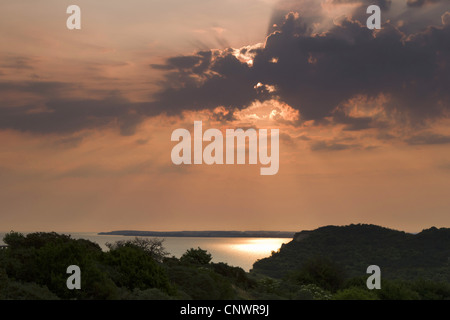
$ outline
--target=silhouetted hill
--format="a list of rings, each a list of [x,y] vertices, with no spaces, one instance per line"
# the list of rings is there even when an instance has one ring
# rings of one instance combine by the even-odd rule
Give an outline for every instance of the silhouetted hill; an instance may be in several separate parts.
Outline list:
[[[342,266],[349,277],[365,275],[368,265],[378,265],[381,269],[382,276],[388,278],[414,279],[425,278],[439,281],[450,282],[450,228],[444,228],[438,229],[434,227],[424,230],[416,235],[373,225],[353,224],[346,226],[330,226],[322,227],[312,231],[303,231],[295,234],[292,241],[282,246],[279,252],[273,253],[272,256],[255,262],[252,271],[273,277],[280,278],[292,271],[298,270],[309,259],[320,257],[325,257]]]

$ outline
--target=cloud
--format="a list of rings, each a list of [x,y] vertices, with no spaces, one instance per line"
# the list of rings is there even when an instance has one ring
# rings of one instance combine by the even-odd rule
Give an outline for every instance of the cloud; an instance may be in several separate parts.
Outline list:
[[[437,3],[441,1],[442,0],[407,0],[407,5],[410,7],[422,7],[424,5]]]
[[[75,89],[75,85],[70,83],[54,81],[2,81],[0,84],[0,92],[4,94],[10,92],[26,93],[30,93],[46,97],[54,96],[59,94],[64,90],[71,90]]]
[[[192,54],[169,57],[161,64],[151,64],[151,68],[165,71],[165,76],[158,91],[151,94],[152,101],[142,102],[131,102],[120,91],[101,98],[93,98],[66,96],[65,93],[78,90],[80,85],[73,83],[37,80],[0,82],[0,92],[7,94],[29,93],[41,97],[39,111],[29,102],[14,107],[0,106],[0,128],[41,133],[71,133],[86,129],[116,125],[122,135],[133,135],[137,127],[145,118],[159,114],[180,115],[186,111],[215,110],[219,107],[224,111],[215,115],[223,121],[231,121],[235,113],[257,102],[277,101],[298,111],[301,120],[297,124],[311,120],[318,124],[343,125],[345,131],[357,131],[377,128],[386,125],[372,114],[358,115],[342,112],[343,106],[356,97],[366,97],[354,103],[356,109],[363,107],[364,101],[374,100],[380,96],[387,97],[380,107],[385,117],[407,119],[407,123],[417,126],[447,115],[450,108],[450,13],[442,11],[440,25],[430,26],[412,34],[401,31],[395,21],[384,23],[381,31],[368,30],[356,13],[369,1],[335,0],[323,1],[325,5],[336,7],[351,5],[353,16],[337,20],[324,31],[318,33],[315,24],[326,16],[326,10],[317,2],[306,0],[297,2],[304,12],[277,15],[277,22],[270,26],[271,32],[263,43],[236,48],[202,50]],[[33,62],[22,57],[15,60],[4,61],[1,65],[27,69]],[[277,13],[296,6],[292,1],[283,1],[277,8]],[[391,1],[378,0],[370,4],[378,4],[389,11],[394,10]],[[414,8],[419,12],[426,9]],[[325,146],[318,144],[315,149]]]
[[[185,109],[195,110],[223,106],[231,110],[244,108],[256,100],[262,101],[277,99],[300,111],[303,120],[321,120],[331,116],[337,108],[356,96],[375,98],[381,94],[389,98],[384,106],[386,112],[405,115],[412,123],[422,123],[426,120],[442,116],[450,107],[450,28],[448,24],[430,27],[420,32],[407,36],[392,24],[386,23],[381,31],[373,32],[357,21],[345,19],[324,34],[314,34],[302,18],[295,14],[289,14],[275,32],[268,36],[264,46],[253,49],[251,63],[238,59],[236,50],[212,51],[209,56],[203,52],[178,61],[177,70],[170,72],[163,88],[156,96],[158,107],[166,112],[179,112]],[[353,117],[334,114],[334,120],[347,125],[347,130],[359,130],[372,127],[374,123],[370,117]],[[257,91],[254,86],[259,82],[275,89]],[[167,59],[166,69],[175,69],[174,59]],[[203,66],[199,72],[198,65]]]
[[[450,136],[438,134],[430,132],[426,132],[424,133],[418,134],[411,137],[405,140],[409,145],[430,145],[449,144],[450,142]]]
[[[166,70],[178,69],[180,70],[187,69],[191,69],[195,67],[198,63],[202,61],[201,54],[200,52],[198,56],[183,56],[173,57],[166,60],[166,64],[163,65],[153,64],[150,66],[157,69]],[[206,54],[210,55],[210,51]]]
[[[286,17],[290,12],[298,12],[302,18],[315,32],[319,33],[328,30],[333,26],[335,21],[345,16],[361,23],[365,23],[368,16],[366,12],[367,7],[371,5],[378,5],[383,13],[383,19],[387,14],[391,7],[391,0],[306,0],[280,0],[275,7],[268,30],[268,35],[277,30],[277,28],[283,24]]]
[[[122,135],[130,135],[134,134],[136,127],[144,118],[142,109],[149,109],[144,107],[147,103],[134,103],[115,95],[102,99],[58,98],[56,93],[59,89],[67,87],[66,84],[56,83],[38,83],[37,82],[17,85],[11,84],[11,88],[23,90],[25,92],[31,92],[38,93],[45,96],[49,96],[53,93],[57,96],[44,102],[44,110],[40,111],[35,111],[36,106],[32,104],[28,104],[14,107],[0,107],[0,129],[11,129],[24,132],[31,132],[43,134],[57,133],[62,134],[68,134],[80,131],[84,129],[94,129],[112,125],[117,125]],[[6,85],[0,85],[0,91],[5,90]]]
[[[441,20],[442,18],[442,24],[447,26],[450,25],[450,12],[446,12],[442,15]]]
[[[85,137],[85,135],[73,135],[75,136],[70,136],[61,138],[54,142],[54,145],[58,147],[67,148],[73,148],[77,147],[81,144]]]
[[[315,141],[310,144],[310,147],[312,151],[338,151],[351,149],[356,148],[360,148],[360,145],[356,144],[346,144],[338,142],[332,141],[325,141],[321,140],[323,141]]]
[[[87,164],[68,169],[64,171],[56,173],[51,176],[53,179],[68,178],[77,178],[108,177],[117,177],[131,175],[141,175],[156,172],[155,168],[155,164],[152,159],[143,161],[127,165],[120,168],[116,168],[108,167],[96,164]]]
[[[346,114],[342,111],[338,110],[333,115],[333,119],[335,124],[344,124],[345,126],[344,130],[352,131],[356,131],[368,129],[372,128],[374,119],[373,121],[372,117],[354,117]]]
[[[34,69],[34,66],[37,61],[38,63],[38,59],[32,57],[22,56],[8,56],[3,58],[3,62],[1,63],[0,64],[0,68],[4,68],[11,69],[19,70],[23,69],[28,70]]]
[[[169,114],[178,113],[184,110],[192,110],[213,109],[219,106],[230,108],[237,106],[243,107],[247,105],[258,97],[257,93],[253,88],[256,83],[254,82],[252,72],[247,64],[240,61],[233,55],[231,51],[225,51],[219,56],[212,51],[208,53],[200,52],[193,56],[189,57],[184,57],[182,60],[178,57],[175,65],[173,59],[167,59],[166,68],[177,68],[177,70],[169,73],[166,78],[165,85],[163,89],[154,95],[157,102],[157,107],[160,112],[165,112]],[[193,61],[197,61],[197,64],[192,64]],[[164,68],[159,65],[158,68]]]

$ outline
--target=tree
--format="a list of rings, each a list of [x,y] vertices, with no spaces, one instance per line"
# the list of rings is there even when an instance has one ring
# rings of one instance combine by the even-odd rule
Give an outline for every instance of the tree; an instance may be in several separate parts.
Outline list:
[[[197,250],[192,248],[188,250],[181,256],[180,260],[181,262],[189,264],[206,265],[212,260],[212,256],[207,251],[202,249],[199,246]]]
[[[23,234],[17,232],[11,231],[4,236],[3,241],[11,248],[15,248],[23,246],[25,243],[25,238]]]
[[[158,262],[162,262],[169,254],[165,249],[163,245],[164,239],[154,238],[141,238],[135,237],[135,240],[121,240],[114,243],[106,243],[106,246],[111,250],[113,250],[122,247],[129,246],[133,246],[137,247],[141,249],[148,254],[155,260]]]
[[[419,300],[420,298],[419,294],[413,290],[407,282],[398,280],[382,280],[381,290],[376,290],[378,297],[382,300]]]
[[[104,259],[104,264],[108,267],[107,271],[111,278],[117,286],[126,288],[130,290],[136,289],[145,290],[151,288],[157,288],[164,292],[169,294],[173,293],[173,289],[170,284],[164,269],[145,251],[141,248],[131,245],[125,245],[114,248],[105,254]]]
[[[188,264],[180,264],[177,266],[172,266],[168,268],[168,273],[172,282],[177,286],[178,292],[182,299],[207,300],[236,299],[235,291],[229,279],[215,272],[207,267],[198,268],[196,265]]]
[[[344,271],[341,266],[326,258],[321,257],[317,257],[309,260],[303,265],[299,271],[295,272],[290,277],[295,281],[300,284],[314,284],[324,289],[332,292],[336,292],[336,291],[343,286],[345,279]]]
[[[2,264],[10,280],[36,284],[37,286],[29,288],[46,287],[60,298],[67,299],[103,299],[114,298],[116,287],[103,271],[99,263],[103,253],[98,244],[82,239],[72,239],[68,236],[54,233],[32,233],[25,236],[19,233],[11,232],[4,237],[4,241],[9,245],[2,258]],[[67,275],[66,270],[69,265],[78,265],[82,271],[81,280],[81,286],[84,290],[68,290],[66,285]]]
[[[377,300],[379,299],[376,293],[363,288],[354,286],[338,291],[333,297],[334,300]]]

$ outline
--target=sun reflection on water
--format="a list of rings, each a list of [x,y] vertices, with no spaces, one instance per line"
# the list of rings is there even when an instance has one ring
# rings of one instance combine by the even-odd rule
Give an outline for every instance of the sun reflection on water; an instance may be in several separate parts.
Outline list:
[[[276,251],[280,248],[282,244],[286,242],[286,239],[270,238],[271,239],[262,238],[260,239],[246,239],[234,244],[229,244],[230,249],[253,255],[266,256],[270,255],[272,251]]]

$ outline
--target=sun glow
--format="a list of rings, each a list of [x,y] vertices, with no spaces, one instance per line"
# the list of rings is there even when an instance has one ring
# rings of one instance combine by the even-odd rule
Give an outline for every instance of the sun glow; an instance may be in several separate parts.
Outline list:
[[[262,255],[269,255],[273,251],[277,251],[286,240],[287,239],[279,239],[271,238],[269,239],[263,238],[261,239],[249,239],[245,241],[238,244],[231,244],[229,249],[240,251],[244,253]]]
[[[294,123],[299,120],[300,116],[299,111],[282,102],[273,99],[268,101],[262,102],[258,101],[254,101],[251,105],[244,109],[235,112],[234,115],[236,120],[238,121],[251,123],[256,126],[273,125],[273,121],[280,121],[285,123],[287,122]],[[254,88],[259,88],[264,85],[258,83]]]

